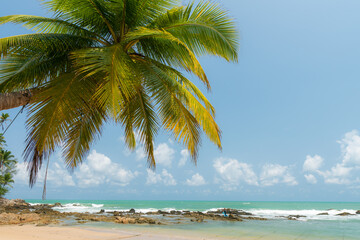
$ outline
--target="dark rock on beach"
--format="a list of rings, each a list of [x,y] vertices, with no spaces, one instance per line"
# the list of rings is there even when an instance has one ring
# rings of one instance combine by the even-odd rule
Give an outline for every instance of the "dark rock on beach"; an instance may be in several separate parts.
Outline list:
[[[347,212],[342,212],[344,213],[337,214],[337,216],[346,216],[353,215],[355,214],[351,214]]]
[[[318,215],[330,215],[326,212],[321,213],[317,214]]]
[[[357,213],[355,214],[360,214],[360,210],[359,210],[355,212]]]

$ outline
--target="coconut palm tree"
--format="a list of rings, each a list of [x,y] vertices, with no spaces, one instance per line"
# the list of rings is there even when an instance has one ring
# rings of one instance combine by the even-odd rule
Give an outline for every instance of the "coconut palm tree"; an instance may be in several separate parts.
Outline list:
[[[17,162],[16,160],[10,151],[2,149],[0,151],[0,171],[1,175],[5,175],[4,174],[9,172],[12,174],[14,173],[15,167],[13,166],[15,166]]]
[[[195,76],[210,90],[210,83],[197,57],[204,55],[214,55],[233,62],[237,62],[237,33],[234,22],[218,4],[210,2],[190,3],[185,6],[180,6],[177,0],[43,0],[42,3],[55,14],[52,18],[24,15],[15,15],[0,17],[0,24],[9,23],[18,23],[37,32],[36,33],[9,37],[0,39],[0,110],[28,104],[29,115],[27,121],[28,134],[24,153],[30,172],[30,186],[35,183],[37,174],[44,160],[52,154],[58,146],[62,146],[64,158],[68,167],[73,168],[79,165],[88,152],[92,142],[100,136],[103,124],[112,120],[123,127],[126,145],[132,150],[136,145],[134,131],[139,133],[140,141],[147,155],[149,167],[155,167],[154,148],[154,139],[160,128],[164,128],[187,147],[196,164],[202,129],[209,139],[221,148],[221,132],[214,119],[216,111],[196,85],[189,78],[189,73]]]
[[[8,113],[2,113],[0,117],[0,123],[2,130],[4,130],[4,126],[7,127],[7,123],[5,122],[10,121],[12,120],[8,118],[10,117]]]

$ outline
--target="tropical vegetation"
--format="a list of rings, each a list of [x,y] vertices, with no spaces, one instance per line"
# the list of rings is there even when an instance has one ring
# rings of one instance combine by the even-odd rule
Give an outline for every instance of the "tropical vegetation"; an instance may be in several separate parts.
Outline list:
[[[192,160],[196,163],[202,130],[214,144],[221,148],[221,131],[215,120],[215,109],[192,80],[191,76],[197,77],[207,90],[211,90],[209,81],[197,57],[205,55],[213,55],[231,62],[237,62],[238,37],[234,22],[220,5],[212,2],[189,3],[182,6],[181,1],[171,0],[43,0],[42,4],[54,14],[52,18],[26,15],[15,15],[0,17],[0,24],[11,23],[20,24],[36,32],[29,34],[9,37],[0,39],[0,105],[2,109],[26,105],[28,110],[26,147],[24,155],[29,165],[31,186],[35,183],[37,174],[43,163],[58,147],[62,147],[64,159],[68,167],[74,168],[80,164],[88,152],[92,143],[100,137],[104,123],[115,122],[123,127],[126,145],[131,149],[136,148],[135,131],[139,134],[140,144],[144,147],[150,167],[155,167],[156,163],[154,155],[154,140],[161,127],[171,134],[175,139],[184,144],[191,154]]]
[[[14,182],[13,178],[16,172],[16,166],[17,162],[13,155],[12,155],[10,151],[3,149],[6,145],[3,134],[0,134],[0,197],[2,197],[9,191],[12,186],[12,182],[13,184]]]

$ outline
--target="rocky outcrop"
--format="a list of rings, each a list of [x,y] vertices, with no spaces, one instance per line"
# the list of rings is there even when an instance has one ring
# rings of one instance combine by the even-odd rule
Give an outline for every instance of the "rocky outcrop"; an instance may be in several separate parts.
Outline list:
[[[321,213],[317,214],[317,215],[321,216],[322,215],[330,215],[326,212]]]
[[[359,210],[355,212],[357,213],[355,214],[360,214],[360,210]]]
[[[226,213],[229,214],[237,215],[241,216],[245,216],[245,215],[249,216],[254,214],[241,210],[233,209],[225,209]],[[209,211],[206,213],[213,214],[222,214],[224,210],[224,209],[218,209],[215,211]]]
[[[12,224],[29,223],[36,222],[40,220],[41,219],[39,215],[35,213],[23,214],[6,213],[2,213],[1,215],[0,213],[0,224],[4,225],[5,224]]]
[[[140,218],[122,217],[116,217],[115,223],[126,224],[156,224],[156,221],[153,219],[141,217]]]
[[[355,215],[347,212],[342,212],[344,213],[337,214],[337,216],[344,216]]]

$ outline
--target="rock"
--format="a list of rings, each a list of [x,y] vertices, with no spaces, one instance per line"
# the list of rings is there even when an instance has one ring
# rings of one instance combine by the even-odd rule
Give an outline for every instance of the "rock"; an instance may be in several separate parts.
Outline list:
[[[57,207],[62,207],[62,204],[57,202],[58,203],[56,203],[52,206]]]
[[[202,218],[197,218],[196,221],[197,222],[201,223],[202,222],[205,220]]]
[[[40,216],[39,215],[34,213],[26,214],[21,214],[7,213],[3,213],[1,214],[0,215],[0,224],[13,224],[26,223],[38,221],[40,220]]]
[[[330,215],[326,212],[321,213],[317,214],[317,215],[321,216],[319,215]]]
[[[113,214],[113,216],[120,216],[122,214],[120,212],[116,211],[114,211]]]
[[[160,214],[164,214],[162,215],[169,214],[169,212],[164,211],[160,210],[159,209],[157,213]]]
[[[360,214],[360,210],[359,210],[355,212],[357,213],[355,214]]]
[[[115,223],[116,221],[116,223],[127,224],[134,224],[136,223],[135,219],[131,218],[123,217],[116,217]]]
[[[351,214],[347,212],[342,212],[344,213],[337,214],[337,216],[346,216],[353,215],[355,214]]]
[[[181,211],[177,211],[174,210],[170,211],[170,214],[176,215],[180,215],[181,213]]]
[[[238,211],[237,214],[238,215],[248,215],[249,216],[254,214],[247,212],[240,210],[242,211]]]
[[[288,218],[303,218],[307,216],[301,215],[289,215]]]
[[[252,213],[246,212],[242,210],[232,209],[226,209],[225,210],[227,214],[242,215],[253,215]],[[206,213],[211,214],[222,214],[224,210],[224,209],[218,209],[214,211],[209,211]]]
[[[105,213],[105,211],[106,210],[102,209],[98,212],[101,213]]]
[[[135,208],[134,210],[133,208],[129,210],[129,213],[134,214],[135,214],[136,210],[135,212]]]

